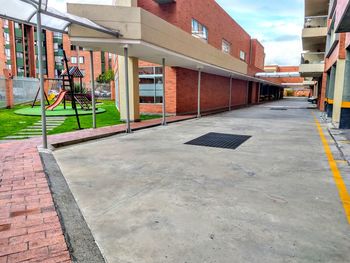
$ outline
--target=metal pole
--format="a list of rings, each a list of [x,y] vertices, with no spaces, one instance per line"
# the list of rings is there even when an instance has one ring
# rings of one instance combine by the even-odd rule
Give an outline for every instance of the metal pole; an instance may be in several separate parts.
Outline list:
[[[95,93],[95,89],[94,72],[93,56],[93,52],[94,51],[90,50],[90,70],[91,86],[91,90],[92,108],[92,117],[93,129],[97,128],[96,127],[96,108]]]
[[[201,107],[200,102],[201,104],[201,97],[200,99],[201,95],[201,68],[199,68],[198,71],[198,90],[197,107],[198,107],[197,110],[197,118],[200,118],[201,116]]]
[[[163,82],[163,101],[162,110],[163,116],[162,121],[162,125],[166,125],[167,124],[166,121],[166,95],[165,97],[166,93],[165,90],[166,86],[165,69],[165,58],[163,58],[162,61],[162,66]]]
[[[230,76],[230,83],[229,98],[229,111],[231,111],[232,97],[232,76]]]
[[[45,100],[44,79],[43,73],[42,54],[42,38],[41,33],[42,35],[41,16],[41,0],[40,0],[38,5],[37,14],[37,38],[38,60],[39,73],[40,81],[40,88],[41,108],[42,130],[42,138],[43,148],[47,150],[47,140],[46,119],[46,115]]]
[[[128,45],[124,46],[124,55],[125,63],[124,61],[125,67],[125,79],[126,97],[126,105],[127,117],[126,122],[127,126],[126,131],[127,133],[131,133],[130,118],[129,98],[129,84],[128,59]]]
[[[248,103],[249,101],[249,81],[247,81],[246,92],[246,105],[250,104]]]

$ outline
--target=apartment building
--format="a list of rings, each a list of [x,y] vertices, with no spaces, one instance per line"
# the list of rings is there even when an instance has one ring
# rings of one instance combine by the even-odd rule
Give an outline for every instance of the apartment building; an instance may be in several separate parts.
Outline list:
[[[117,17],[123,15],[131,20],[119,21],[121,32],[125,38],[136,38],[132,31],[135,27],[134,17],[140,17],[145,20],[140,23],[146,28],[141,33],[141,37],[150,37],[149,41],[163,49],[171,50],[172,54],[179,53],[186,59],[202,61],[209,61],[210,66],[225,70],[233,70],[242,77],[236,77],[232,73],[232,93],[230,93],[230,77],[226,74],[215,74],[214,70],[207,72],[203,71],[201,76],[200,105],[201,112],[210,112],[259,103],[261,97],[273,99],[279,99],[282,91],[278,85],[273,85],[269,88],[261,83],[258,79],[254,79],[255,73],[264,71],[264,48],[258,40],[251,37],[222,7],[212,0],[179,0],[175,1],[153,0],[124,1],[116,0],[114,8],[109,9]],[[139,92],[131,91],[130,94],[137,94],[139,98],[131,98],[131,104],[138,100],[140,112],[157,113],[162,112],[163,95],[166,97],[166,113],[174,114],[197,113],[198,104],[198,70],[189,67],[179,60],[175,64],[179,66],[166,67],[165,71],[166,81],[166,90],[164,95],[162,75],[161,59],[155,64],[153,54],[148,54],[149,60],[145,61],[132,61],[128,63],[137,63],[140,82]],[[99,12],[104,12],[102,6],[75,5],[71,5],[71,11],[80,15],[85,10],[84,15],[89,14],[93,7],[96,11],[92,19],[97,18]],[[160,32],[169,32],[167,38],[156,34]],[[136,49],[136,45],[131,44],[131,47]],[[122,90],[123,82],[119,82]],[[123,66],[123,60],[118,64]],[[135,14],[141,12],[141,16]],[[111,21],[115,18],[110,17]]]
[[[350,129],[350,32],[350,24],[349,20],[350,14],[350,5],[349,0],[333,0],[329,2],[328,25],[328,29],[326,49],[326,56],[325,73],[327,77],[327,83],[325,92],[327,107],[327,115],[331,118],[334,125],[342,129]]]
[[[323,110],[325,98],[324,90],[326,85],[326,75],[324,74],[326,46],[328,30],[327,25],[328,20],[329,0],[305,0],[305,12],[304,27],[302,31],[302,45],[303,51],[301,57],[301,63],[299,69],[301,76],[304,77],[306,82],[315,82],[314,94],[319,98],[319,108]]]
[[[7,20],[0,19],[0,76],[5,68],[10,69],[13,76],[24,77],[37,77],[38,72],[37,53],[36,41],[37,35],[35,27]],[[69,66],[78,66],[84,75],[83,83],[87,84],[91,82],[90,69],[90,56],[89,51],[86,51],[79,47],[72,45],[69,39],[68,35],[60,33],[43,30],[42,34],[43,44],[43,63],[45,78],[52,79],[58,78],[64,69],[63,58],[63,51],[64,49],[69,60]],[[102,73],[111,68],[111,55],[105,52],[94,52],[94,67],[95,79]]]

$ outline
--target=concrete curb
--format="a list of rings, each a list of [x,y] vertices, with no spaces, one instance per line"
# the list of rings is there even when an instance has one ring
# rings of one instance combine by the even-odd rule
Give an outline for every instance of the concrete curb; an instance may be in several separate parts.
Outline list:
[[[94,140],[99,139],[105,138],[120,134],[125,133],[125,129],[121,130],[120,130],[102,133],[100,134],[92,135],[75,139],[70,139],[70,140],[53,143],[50,145],[54,148],[58,148],[77,144]],[[159,122],[160,123],[146,124],[144,125],[146,126],[141,126],[132,128],[133,131],[136,131],[160,126],[163,125]],[[192,116],[187,118],[186,118],[167,121],[167,125],[168,124],[185,121],[187,120],[196,119],[196,116]]]
[[[328,131],[330,135],[333,139],[338,149],[341,153],[345,161],[346,160],[348,164],[349,166],[350,164],[350,145],[349,141],[345,136],[342,131],[334,127],[335,126],[331,123],[328,123],[327,126]]]
[[[47,176],[49,185],[56,209],[63,231],[70,254],[73,262],[82,263],[90,262],[93,263],[102,263],[106,262],[79,208],[73,195],[70,190],[66,181],[51,151],[49,150],[40,151],[39,149],[41,158],[46,176]]]

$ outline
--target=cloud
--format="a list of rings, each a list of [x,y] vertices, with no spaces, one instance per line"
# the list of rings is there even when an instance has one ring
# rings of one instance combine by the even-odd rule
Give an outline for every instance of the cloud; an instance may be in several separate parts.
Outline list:
[[[66,11],[67,2],[72,3],[92,4],[97,4],[108,5],[112,4],[112,0],[48,0],[48,5],[62,11]]]
[[[303,18],[304,14],[303,7],[304,0],[265,0],[261,1],[251,0],[216,0],[252,37],[260,40],[263,44],[265,48],[266,58],[265,64],[294,65],[300,65],[301,43],[301,33],[303,26]]]
[[[265,47],[266,59],[266,64],[295,65],[299,65],[300,61],[301,47],[301,39],[300,37],[303,25],[303,14],[304,16],[303,6],[304,0],[216,0],[226,11],[229,14],[254,38],[259,39]],[[113,0],[48,0],[49,5],[63,11],[66,11],[66,2],[74,3],[101,4],[111,4]]]

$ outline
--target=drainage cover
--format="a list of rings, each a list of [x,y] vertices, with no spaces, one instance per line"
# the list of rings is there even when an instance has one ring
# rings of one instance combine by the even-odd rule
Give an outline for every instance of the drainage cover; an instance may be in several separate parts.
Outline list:
[[[203,146],[219,148],[231,149],[235,149],[237,148],[243,143],[251,137],[252,136],[240,135],[230,134],[214,133],[212,132],[185,143],[186,144],[190,145]]]
[[[287,108],[285,107],[274,107],[270,108],[270,110],[287,110]]]

